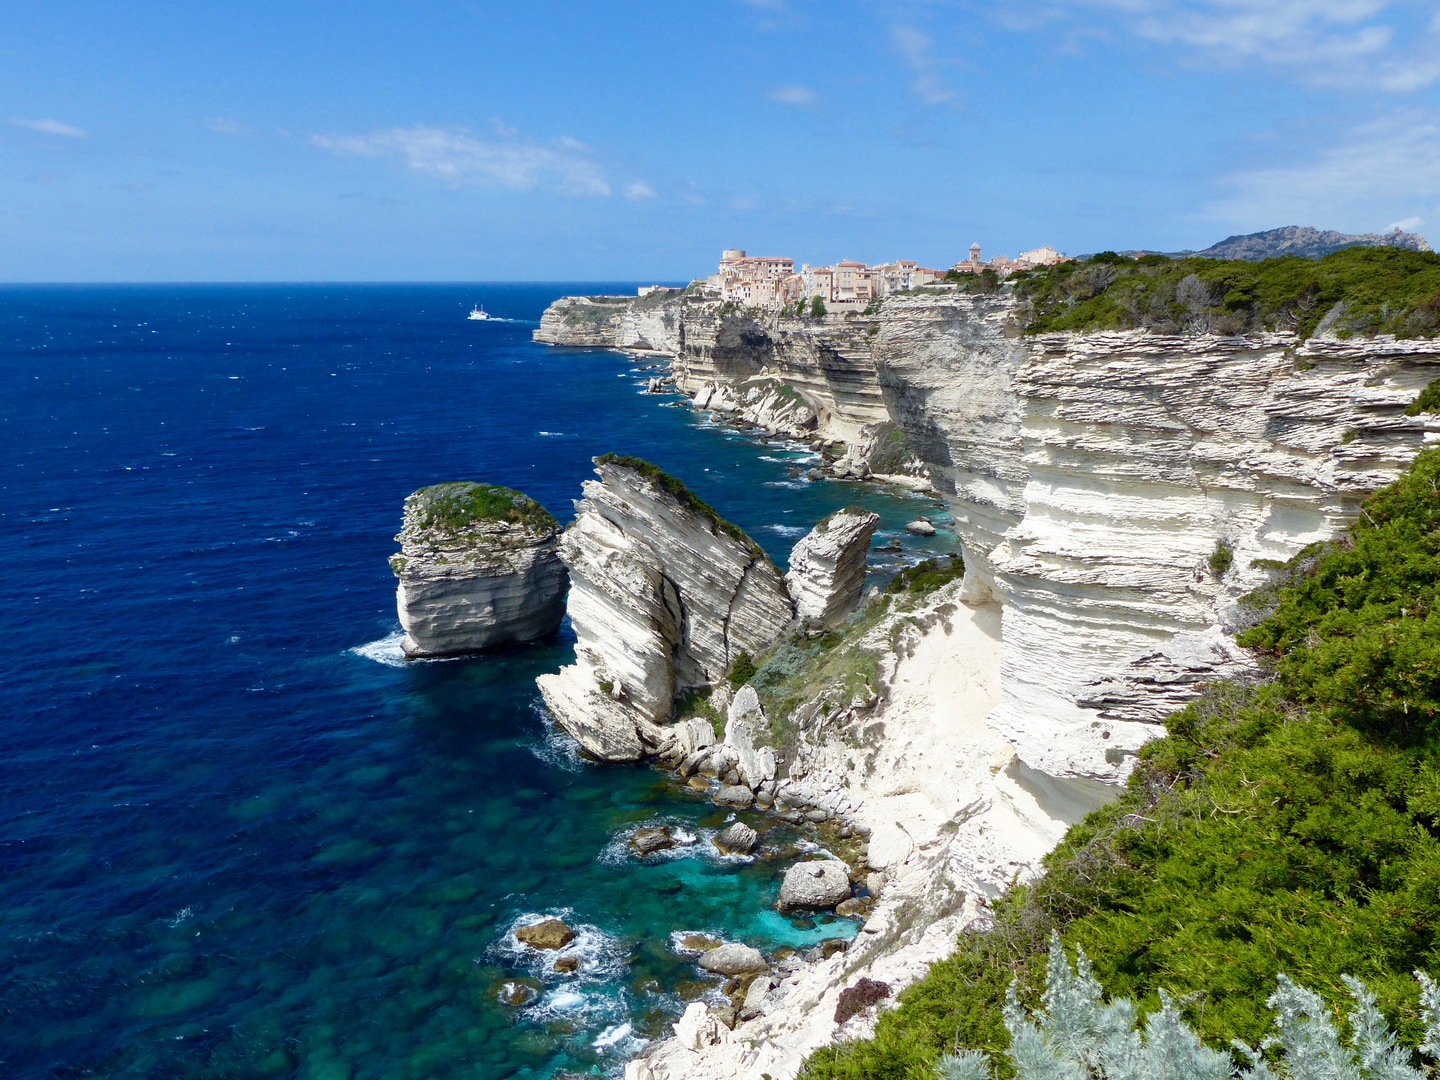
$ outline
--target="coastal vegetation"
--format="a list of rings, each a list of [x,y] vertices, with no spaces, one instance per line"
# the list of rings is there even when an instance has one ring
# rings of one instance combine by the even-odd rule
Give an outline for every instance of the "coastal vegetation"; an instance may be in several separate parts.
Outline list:
[[[1350,247],[1316,259],[1294,256],[1251,261],[1153,255],[1131,258],[1106,251],[1090,258],[1018,272],[1007,282],[1026,304],[1022,324],[1028,333],[1144,328],[1162,332],[1208,332],[1231,334],[1270,330],[1295,331],[1303,340],[1323,328],[1342,336],[1392,334],[1398,337],[1428,337],[1440,332],[1440,254],[1393,247]],[[987,291],[978,280],[982,275],[969,274],[971,291]]]
[[[417,490],[407,501],[407,509],[413,513],[415,524],[426,530],[436,529],[457,534],[472,525],[485,522],[513,522],[537,531],[558,528],[558,522],[543,506],[523,493],[501,486],[468,481],[458,481],[434,485]]]
[[[1136,1080],[1231,1080],[1402,1080],[1424,1080],[1424,1074],[1413,1068],[1410,1049],[1402,1045],[1379,1011],[1375,997],[1361,981],[1347,976],[1345,982],[1353,1002],[1348,1013],[1348,1039],[1319,995],[1282,975],[1266,1005],[1275,1012],[1274,1032],[1257,1048],[1238,1042],[1234,1049],[1249,1062],[1236,1071],[1231,1055],[1203,1045],[1193,1029],[1183,1020],[1177,1002],[1162,993],[1160,1009],[1153,1011],[1141,1028],[1134,1001],[1121,997],[1106,1003],[1083,948],[1078,950],[1073,968],[1058,936],[1052,932],[1042,1007],[1030,1015],[1013,997],[1007,1001],[1004,1022],[1012,1041],[1005,1055],[1019,1080],[1053,1080],[1081,1076]],[[988,1054],[967,1048],[941,1057],[934,1074],[938,1080],[988,1080],[993,1075]],[[1416,972],[1424,1029],[1419,1048],[1432,1055],[1440,1053],[1440,988],[1427,975]]]
[[[960,937],[956,952],[903,994],[898,1008],[881,1014],[872,1037],[818,1050],[804,1068],[805,1080],[933,1077],[940,1055],[970,1047],[1000,1058],[1013,1043],[1005,1013],[1013,984],[1016,1004],[1040,1002],[1055,934],[1068,949],[1083,948],[1101,985],[1152,1017],[1162,1015],[1166,993],[1207,1046],[1227,1054],[1234,1038],[1255,1046],[1269,1033],[1270,1003],[1283,975],[1313,990],[1333,1015],[1350,999],[1353,975],[1373,991],[1377,1010],[1409,1046],[1421,1045],[1425,1025],[1414,971],[1440,972],[1440,617],[1434,604],[1440,579],[1440,449],[1422,453],[1403,477],[1368,500],[1358,521],[1338,543],[1305,549],[1285,566],[1268,566],[1275,578],[1251,603],[1265,617],[1241,637],[1267,665],[1264,680],[1218,682],[1166,721],[1167,736],[1144,746],[1122,797],[1070,829],[1038,877],[989,903],[984,918]],[[1014,1062],[998,1060],[1001,1076],[1014,1075]]]

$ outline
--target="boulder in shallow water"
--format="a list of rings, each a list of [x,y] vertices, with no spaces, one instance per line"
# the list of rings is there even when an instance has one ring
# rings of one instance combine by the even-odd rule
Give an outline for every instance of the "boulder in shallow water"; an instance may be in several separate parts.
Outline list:
[[[778,905],[781,911],[829,909],[851,896],[851,889],[848,865],[838,860],[817,860],[797,863],[787,870],[779,894]]]
[[[702,968],[717,974],[735,976],[768,970],[768,964],[762,954],[752,947],[739,943],[728,943],[707,951],[699,958],[699,963]]]
[[[534,641],[555,634],[564,615],[567,575],[558,553],[559,525],[546,509],[524,494],[504,487],[466,481],[440,484],[420,489],[405,499],[403,528],[396,538],[402,550],[389,561],[397,579],[397,610],[405,635],[401,646],[407,658],[464,655],[496,646]]]
[[[736,821],[714,837],[713,843],[717,849],[726,854],[749,854],[758,842],[758,833],[742,821]]]
[[[560,919],[551,917],[535,924],[520,927],[515,930],[516,939],[533,948],[547,950],[557,950],[563,948],[575,940],[576,934],[569,926]]]
[[[905,530],[913,534],[928,537],[936,535],[936,528],[929,520],[921,518],[910,522],[905,526]]]
[[[673,847],[675,843],[669,826],[656,826],[637,829],[628,840],[630,845],[640,856],[646,856],[655,852]]]
[[[836,512],[823,520],[794,546],[790,555],[790,569],[786,576],[786,583],[795,602],[798,616],[820,626],[832,627],[840,624],[861,600],[870,543],[880,516],[863,508],[849,507]]]

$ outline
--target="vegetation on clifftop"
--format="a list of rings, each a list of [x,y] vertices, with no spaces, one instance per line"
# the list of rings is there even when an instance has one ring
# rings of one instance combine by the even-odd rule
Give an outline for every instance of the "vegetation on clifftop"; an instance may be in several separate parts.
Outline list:
[[[1374,990],[1386,1019],[1414,1046],[1421,1030],[1414,969],[1440,974],[1440,625],[1433,610],[1440,577],[1440,449],[1422,453],[1405,476],[1370,499],[1344,542],[1300,554],[1285,571],[1295,578],[1264,601],[1278,606],[1243,638],[1272,662],[1274,679],[1258,685],[1212,684],[1203,696],[1167,720],[1167,736],[1144,747],[1122,798],[1075,825],[1045,861],[1044,875],[992,902],[987,923],[961,936],[957,951],[901,996],[899,1008],[881,1015],[872,1039],[821,1049],[806,1064],[806,1080],[932,1077],[938,1055],[961,1046],[1000,1052],[1010,1043],[1003,1017],[1007,988],[1016,980],[1022,1001],[1033,1005],[1042,987],[1052,931],[1085,950],[1106,990],[1154,1011],[1162,988],[1184,1003],[1185,1016],[1210,1046],[1224,1051],[1233,1037],[1256,1044],[1271,1023],[1266,1003],[1282,973],[1319,992],[1332,1009],[1348,1001],[1342,974],[1355,975]]]
[[[1018,273],[1009,278],[1017,296],[1028,302],[1025,332],[1143,328],[1164,332],[1209,332],[1232,334],[1268,330],[1294,331],[1305,339],[1323,325],[1340,335],[1389,333],[1401,337],[1433,336],[1440,331],[1440,254],[1389,247],[1352,247],[1319,258],[1281,257],[1257,262],[1149,255],[1134,259],[1107,252],[1091,258]]]
[[[521,492],[501,486],[468,481],[458,481],[424,487],[406,499],[406,513],[423,530],[437,529],[457,533],[474,524],[485,522],[510,522],[523,525],[536,532],[558,528],[558,522],[542,505]]]

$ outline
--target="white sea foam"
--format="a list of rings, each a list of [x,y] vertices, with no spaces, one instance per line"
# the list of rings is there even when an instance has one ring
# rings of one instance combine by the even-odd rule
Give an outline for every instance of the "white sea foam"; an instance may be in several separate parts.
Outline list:
[[[595,1049],[604,1049],[612,1046],[631,1036],[633,1032],[633,1026],[627,1022],[606,1028],[591,1044]]]
[[[352,654],[392,667],[403,667],[409,662],[405,659],[401,646],[404,636],[404,631],[396,631],[383,638],[348,650]]]
[[[553,1010],[576,1008],[580,1005],[555,996],[571,992],[584,1001],[589,999],[581,991],[591,987],[598,988],[618,981],[627,972],[627,952],[618,940],[606,934],[595,925],[576,922],[572,907],[543,913],[527,912],[516,918],[506,932],[490,949],[491,954],[506,967],[524,969],[533,978],[552,984],[561,982],[557,990],[541,999],[537,1004]],[[520,942],[515,933],[518,928],[534,924],[551,917],[559,918],[572,928],[576,937],[560,950],[534,950]],[[561,957],[573,957],[579,961],[579,968],[569,975],[554,971],[554,961]]]
[[[790,526],[775,524],[763,526],[765,531],[770,531],[784,537],[799,537],[805,535],[809,530],[802,526]]]
[[[567,433],[541,430],[536,432],[536,435],[542,437],[564,437]]]
[[[692,857],[705,854],[703,845],[697,843],[706,832],[696,833],[683,827],[674,819],[657,817],[627,827],[616,833],[597,855],[597,861],[606,865],[619,866],[630,860],[638,860],[652,863]],[[669,826],[674,846],[656,851],[644,856],[639,855],[629,844],[630,839],[639,829]]]
[[[809,485],[810,481],[799,479],[794,480],[774,481],[765,481],[763,486],[781,488],[793,490],[803,490]]]
[[[569,772],[578,772],[586,767],[587,761],[581,753],[579,744],[556,723],[541,699],[537,698],[531,704],[531,711],[535,714],[541,725],[538,739],[530,743],[528,748],[535,757],[550,767]]]

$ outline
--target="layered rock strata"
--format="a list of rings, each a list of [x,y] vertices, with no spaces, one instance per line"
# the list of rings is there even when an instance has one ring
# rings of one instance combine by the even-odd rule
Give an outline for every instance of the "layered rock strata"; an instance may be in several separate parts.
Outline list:
[[[567,576],[558,554],[558,523],[544,508],[519,491],[466,481],[424,487],[405,499],[403,528],[396,538],[402,550],[389,561],[397,579],[397,610],[405,635],[401,647],[408,658],[456,656],[507,644],[530,642],[555,633],[564,614]]]
[[[563,534],[559,555],[572,576],[568,610],[577,636],[576,663],[537,680],[547,705],[558,722],[593,756],[608,761],[633,761],[672,743],[679,735],[662,727],[672,718],[676,695],[688,688],[711,686],[722,678],[741,651],[754,655],[772,644],[794,617],[791,602],[778,571],[757,545],[673,479],[646,462],[608,455],[595,459],[599,481],[586,481],[573,524]]]
[[[878,514],[858,507],[849,507],[829,515],[796,544],[789,555],[790,568],[785,580],[795,604],[797,616],[820,626],[835,626],[851,612],[860,600],[865,578],[867,558],[873,534],[879,520]]]
[[[1235,670],[1232,641],[1216,639],[1238,597],[1264,580],[1264,561],[1287,559],[1313,541],[1334,537],[1354,518],[1363,495],[1396,477],[1425,442],[1440,437],[1440,422],[1433,416],[1406,417],[1403,409],[1440,369],[1440,341],[1340,338],[1320,334],[1302,342],[1292,334],[1166,336],[1140,331],[1028,336],[1020,332],[1023,305],[1005,292],[988,298],[941,290],[925,295],[888,297],[876,312],[811,320],[731,310],[695,290],[666,302],[663,313],[615,317],[610,343],[622,348],[644,319],[684,393],[762,427],[767,417],[745,404],[755,387],[784,382],[815,416],[814,438],[845,445],[828,470],[843,477],[918,475],[947,499],[966,561],[969,597],[1003,603],[1002,700],[989,720],[1031,766],[1049,774],[1120,782],[1164,715],[1193,692],[1206,673]],[[1210,557],[1223,547],[1234,555],[1228,569],[1212,570]]]

